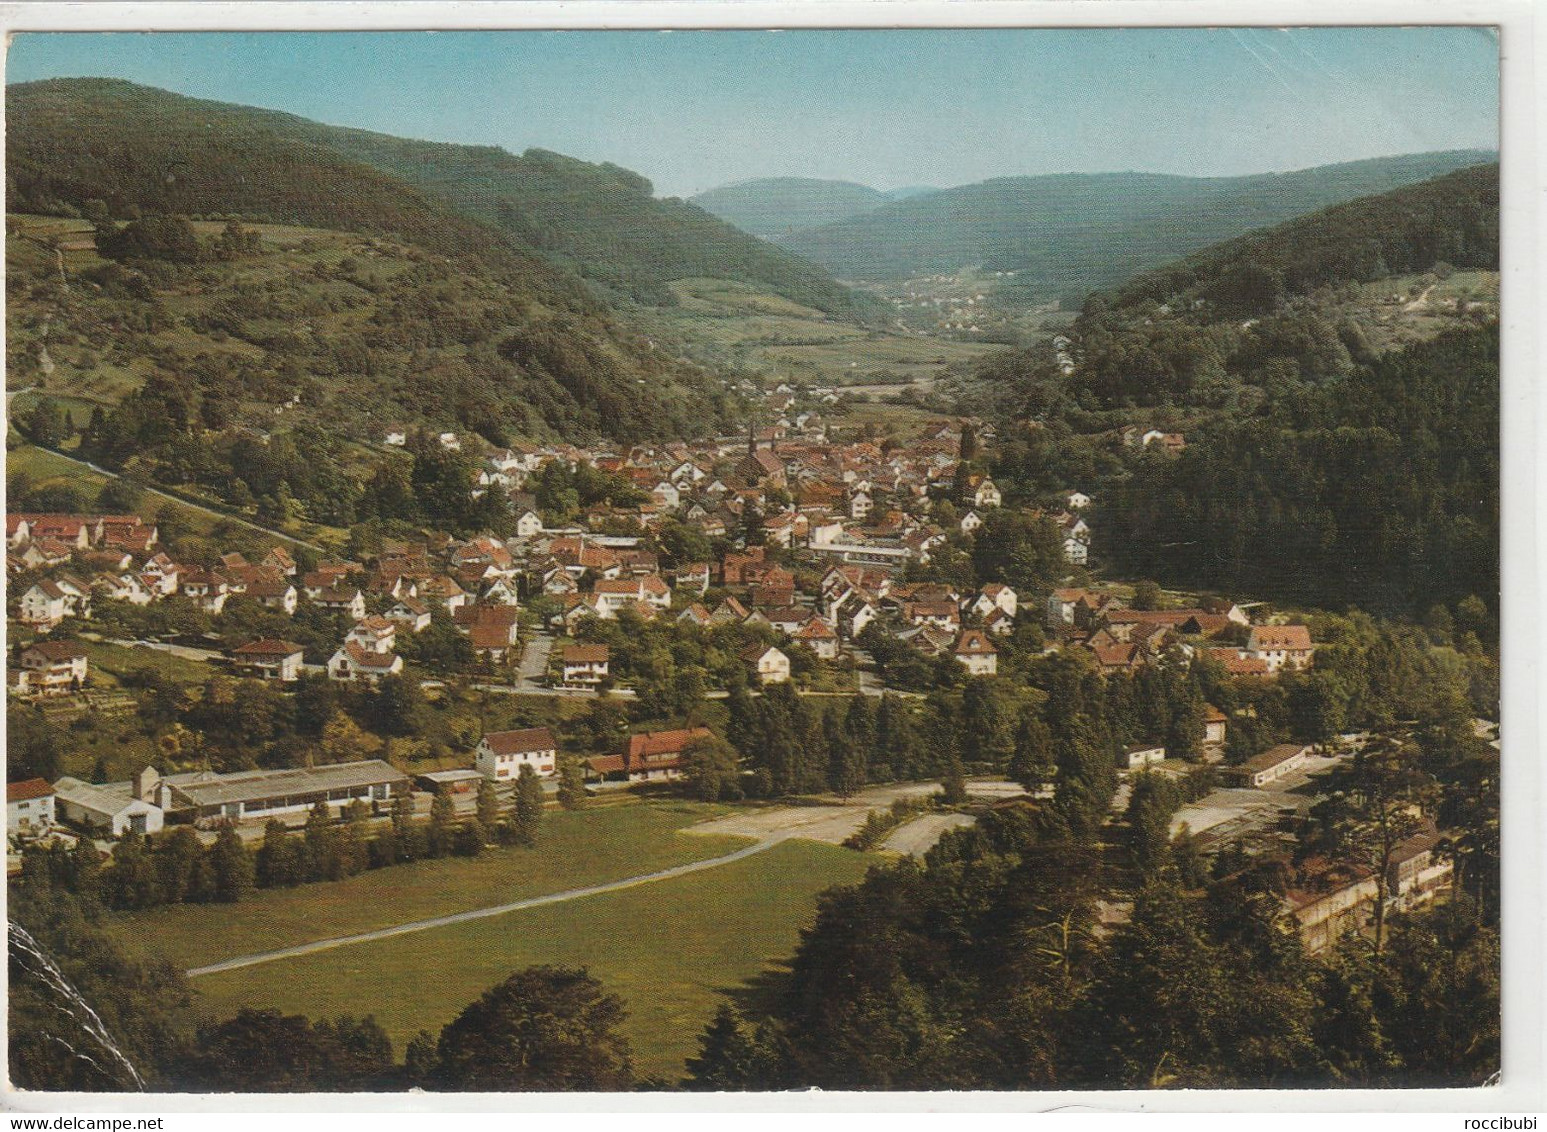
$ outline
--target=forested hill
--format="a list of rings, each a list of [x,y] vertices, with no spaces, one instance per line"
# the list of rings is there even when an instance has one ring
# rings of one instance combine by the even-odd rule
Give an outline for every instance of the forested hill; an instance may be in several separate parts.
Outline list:
[[[117,211],[129,206],[162,212],[236,212],[249,219],[388,233],[423,244],[456,250],[502,242],[515,251],[545,258],[603,286],[644,302],[670,302],[669,280],[686,277],[724,278],[752,283],[839,317],[855,316],[864,304],[819,268],[768,245],[684,201],[655,199],[647,179],[611,164],[595,165],[536,149],[517,156],[500,149],[415,141],[321,124],[280,112],[200,100],[114,79],[58,79],[7,87],[7,190],[10,210],[49,211],[95,198]],[[505,240],[493,240],[484,225],[495,228]]]
[[[1329,606],[1355,604],[1370,611],[1416,613],[1477,598],[1496,609],[1499,579],[1499,407],[1498,330],[1496,326],[1455,332],[1387,357],[1343,380],[1286,398],[1264,419],[1220,422],[1193,436],[1178,458],[1149,457],[1143,472],[1111,484],[1095,526],[1101,550],[1134,576],[1159,578],[1174,584],[1257,593]]]
[[[1238,235],[1355,198],[1379,193],[1497,158],[1491,151],[1455,151],[1375,159],[1287,173],[1208,179],[1138,173],[1078,174],[1000,178],[888,204],[865,214],[782,238],[780,243],[846,279],[885,279],[954,271],[967,265],[1016,272],[1017,287],[1033,298],[1081,296]]]
[[[718,187],[690,198],[692,203],[749,233],[767,239],[843,220],[872,211],[893,199],[890,195],[864,185],[850,182],[804,178],[761,178]]]
[[[259,112],[184,99],[114,80],[33,83],[7,89],[8,367],[21,385],[47,380],[49,392],[107,408],[156,378],[172,379],[208,428],[273,426],[280,406],[299,396],[301,407],[287,414],[345,437],[379,443],[383,424],[394,422],[479,434],[495,445],[523,437],[647,439],[696,435],[735,414],[721,382],[634,333],[572,272],[400,180],[298,137],[276,133]],[[222,225],[234,215],[259,229],[222,236]],[[66,279],[86,286],[62,286],[56,250]],[[53,357],[43,374],[44,338]]]
[[[6,211],[79,217],[94,200],[120,221],[144,215],[238,215],[251,222],[288,223],[384,236],[447,255],[468,255],[531,268],[533,289],[578,292],[575,284],[495,238],[484,225],[457,214],[400,181],[300,138],[276,133],[264,111],[195,100],[117,80],[69,79],[6,86]]]
[[[1499,269],[1499,168],[1496,162],[1474,166],[1416,185],[1332,207],[1263,231],[1248,234],[1129,281],[1105,299],[1112,310],[1151,301],[1178,304],[1198,299],[1236,314],[1266,314],[1287,297],[1307,294],[1318,288],[1425,271],[1442,262],[1459,269]]]
[[[1072,373],[1058,374],[1047,346],[1011,353],[982,366],[977,386],[1026,392],[1039,385],[1033,400],[1046,409],[1066,399],[1106,410],[1155,405],[1214,410],[1232,401],[1257,404],[1302,382],[1320,382],[1343,375],[1383,354],[1460,327],[1496,320],[1499,216],[1498,165],[1485,164],[1325,210],[1221,244],[1088,297],[1081,315],[1069,329]]]

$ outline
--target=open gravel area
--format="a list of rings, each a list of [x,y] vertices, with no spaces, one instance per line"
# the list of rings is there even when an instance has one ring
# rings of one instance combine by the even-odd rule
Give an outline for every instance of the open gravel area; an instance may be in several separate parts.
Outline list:
[[[733,814],[689,827],[686,832],[735,835],[764,839],[804,838],[838,845],[857,830],[871,810],[888,808],[898,798],[923,797],[939,792],[938,782],[921,782],[872,787],[842,802],[835,799],[829,804],[782,805],[740,809]],[[882,848],[904,853],[925,851],[946,828],[972,823],[970,815],[935,814],[923,816],[895,830]],[[1003,781],[973,780],[968,783],[969,796],[991,799],[1014,797],[1025,793],[1018,784]]]

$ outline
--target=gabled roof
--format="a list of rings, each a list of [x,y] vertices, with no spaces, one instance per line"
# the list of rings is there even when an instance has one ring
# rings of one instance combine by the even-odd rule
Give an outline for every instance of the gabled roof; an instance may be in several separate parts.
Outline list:
[[[7,783],[7,803],[25,801],[52,795],[54,791],[53,786],[47,781],[41,778],[34,778],[26,780]]]
[[[657,732],[648,732],[631,735],[623,757],[625,765],[630,769],[643,769],[642,763],[650,762],[652,770],[661,765],[657,760],[670,756],[680,756],[687,746],[697,740],[712,737],[714,733],[704,727],[697,727]]]
[[[303,645],[281,639],[262,638],[251,642],[232,650],[233,655],[253,657],[286,657],[304,652]]]
[[[36,653],[53,662],[68,660],[87,656],[86,652],[77,642],[62,640],[44,640],[35,642],[26,649],[24,653]]]
[[[1269,650],[1309,650],[1312,644],[1308,628],[1302,625],[1277,625],[1273,626],[1254,626],[1250,631],[1247,648],[1254,651]]]
[[[557,744],[549,727],[536,727],[495,732],[484,734],[483,741],[496,756],[524,754],[557,749]]]
[[[343,645],[343,650],[354,665],[364,668],[390,670],[400,659],[393,653],[380,653],[365,649],[355,641],[348,641]]]
[[[969,629],[962,632],[955,646],[955,653],[959,656],[982,656],[997,655],[998,650],[981,630]]]

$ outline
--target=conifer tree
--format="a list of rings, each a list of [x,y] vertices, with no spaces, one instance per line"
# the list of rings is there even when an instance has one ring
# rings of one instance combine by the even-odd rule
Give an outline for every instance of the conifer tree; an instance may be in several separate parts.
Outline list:
[[[254,857],[232,826],[226,825],[220,832],[209,854],[213,885],[213,895],[216,902],[237,903],[250,892],[254,881]]]
[[[570,755],[560,755],[559,760],[559,776],[558,799],[562,807],[568,810],[577,810],[583,808],[586,802],[586,793],[583,768],[579,759]]]
[[[530,764],[523,762],[518,775],[512,808],[513,830],[517,843],[532,848],[537,844],[544,799],[541,783]]]

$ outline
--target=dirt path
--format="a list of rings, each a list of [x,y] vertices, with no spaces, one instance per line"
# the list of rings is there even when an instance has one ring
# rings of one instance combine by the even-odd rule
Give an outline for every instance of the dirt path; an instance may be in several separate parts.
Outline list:
[[[768,849],[787,838],[774,836],[726,855],[603,884],[573,889],[538,897],[411,922],[357,934],[315,941],[285,948],[238,957],[187,971],[187,977],[193,978],[323,951],[427,930],[620,890],[652,882],[684,876],[699,871],[732,863]]]

